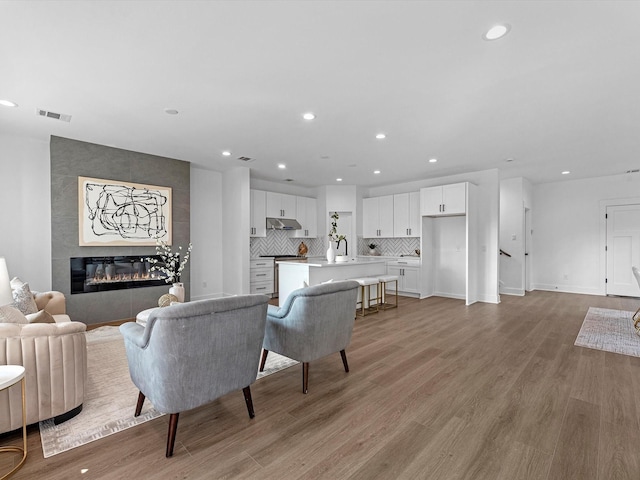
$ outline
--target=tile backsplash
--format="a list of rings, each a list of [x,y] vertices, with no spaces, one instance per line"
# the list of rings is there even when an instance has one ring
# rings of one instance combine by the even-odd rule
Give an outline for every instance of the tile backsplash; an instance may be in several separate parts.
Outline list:
[[[323,246],[323,239],[319,238],[289,238],[289,231],[277,230],[267,230],[266,237],[256,237],[250,239],[250,253],[251,257],[258,257],[262,255],[297,255],[299,246],[303,241],[308,249],[307,256],[322,256],[326,254],[326,247]]]
[[[376,252],[381,255],[386,256],[398,256],[402,255],[415,254],[415,250],[420,248],[420,237],[412,237],[410,238],[359,238],[358,245],[358,252],[362,255],[369,255],[369,249],[368,244],[372,243],[376,245]]]
[[[304,242],[308,249],[307,256],[326,256],[326,246],[323,238],[289,238],[289,232],[280,230],[267,230],[266,237],[256,237],[250,239],[250,251],[251,257],[258,257],[262,255],[297,255],[300,243]],[[378,254],[386,256],[396,256],[414,254],[415,249],[420,248],[420,238],[416,237],[408,238],[366,238],[358,237],[358,255],[369,255],[368,243],[376,244],[376,250]]]

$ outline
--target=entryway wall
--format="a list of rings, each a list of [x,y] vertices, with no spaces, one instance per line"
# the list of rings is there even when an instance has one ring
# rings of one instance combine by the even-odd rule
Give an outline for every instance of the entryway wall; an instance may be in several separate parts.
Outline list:
[[[499,274],[500,293],[515,295],[524,295],[527,287],[526,274],[530,276],[532,272],[527,272],[525,255],[526,239],[527,234],[525,212],[529,209],[529,216],[533,216],[532,201],[532,184],[526,179],[519,177],[500,181],[500,249],[512,256],[503,255],[499,256],[500,269]],[[532,253],[529,251],[529,266],[532,262]]]
[[[606,257],[605,251],[606,227],[604,216],[607,203],[618,202],[622,199],[638,202],[640,189],[640,174],[633,173],[593,178],[534,185],[533,200],[534,211],[532,220],[533,238],[533,280],[532,289],[601,295],[605,295]]]

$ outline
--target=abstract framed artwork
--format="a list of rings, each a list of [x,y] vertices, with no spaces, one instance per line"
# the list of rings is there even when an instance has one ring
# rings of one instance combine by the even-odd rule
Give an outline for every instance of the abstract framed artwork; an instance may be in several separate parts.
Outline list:
[[[82,177],[78,177],[79,227],[79,246],[155,246],[158,238],[172,245],[172,187],[156,186],[120,181]]]

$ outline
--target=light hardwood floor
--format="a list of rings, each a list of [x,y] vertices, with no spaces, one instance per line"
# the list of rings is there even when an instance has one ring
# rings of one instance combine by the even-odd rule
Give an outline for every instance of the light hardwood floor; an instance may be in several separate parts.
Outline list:
[[[589,305],[635,311],[640,300],[534,291],[524,297],[503,296],[501,305],[479,303],[466,308],[460,300],[433,298],[422,300],[402,298],[399,309],[357,319],[351,346],[347,350],[351,373],[344,373],[339,353],[311,364],[309,394],[301,394],[301,366],[293,367],[258,381],[251,387],[257,417],[249,419],[240,390],[211,404],[180,415],[174,458],[164,458],[168,419],[163,417],[59,455],[43,460],[37,426],[29,429],[29,458],[15,479],[226,479],[425,479],[512,480],[523,479],[568,480],[640,479],[640,359],[573,346]],[[1,445],[20,439],[16,434],[0,437]],[[8,463],[6,453],[0,460],[1,472]],[[132,413],[137,398],[131,398]]]

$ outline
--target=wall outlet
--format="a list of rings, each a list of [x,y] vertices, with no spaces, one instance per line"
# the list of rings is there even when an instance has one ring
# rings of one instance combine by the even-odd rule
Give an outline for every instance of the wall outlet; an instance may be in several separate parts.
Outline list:
[[[511,239],[515,241],[517,239],[517,235],[516,234],[512,234]]]

